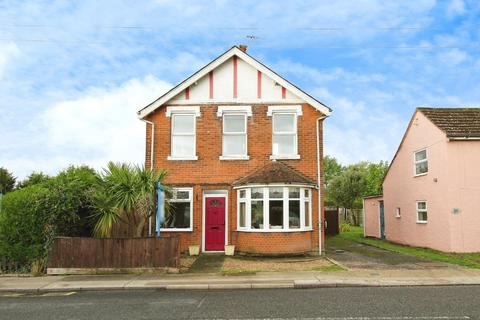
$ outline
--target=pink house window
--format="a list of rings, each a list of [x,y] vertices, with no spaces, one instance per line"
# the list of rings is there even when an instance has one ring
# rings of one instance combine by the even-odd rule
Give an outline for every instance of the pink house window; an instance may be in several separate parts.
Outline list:
[[[414,162],[415,162],[414,166],[414,170],[415,176],[427,174],[428,172],[428,164],[427,153],[426,149],[418,151],[414,153]]]

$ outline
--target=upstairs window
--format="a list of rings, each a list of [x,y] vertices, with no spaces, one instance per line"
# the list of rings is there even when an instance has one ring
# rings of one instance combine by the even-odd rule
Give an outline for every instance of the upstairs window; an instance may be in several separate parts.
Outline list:
[[[428,164],[427,153],[426,149],[422,150],[421,150],[414,153],[414,170],[415,176],[427,174],[428,172]]]
[[[417,223],[427,223],[428,217],[427,206],[427,202],[425,201],[417,201],[416,206],[417,204]]]
[[[197,160],[196,151],[196,117],[200,117],[200,108],[197,106],[187,106],[185,107],[167,107],[166,114],[167,117],[171,117],[171,146],[170,155],[168,156],[168,160]]]
[[[297,115],[293,113],[273,113],[273,126],[272,149],[272,155],[275,157],[288,157],[297,156]]]
[[[247,157],[247,127],[246,122],[247,116],[244,112],[244,114],[223,114],[223,132],[222,155],[223,157],[238,158]]]
[[[175,158],[187,158],[195,156],[195,116],[193,115],[182,114],[172,115],[172,126],[171,149],[171,156]]]

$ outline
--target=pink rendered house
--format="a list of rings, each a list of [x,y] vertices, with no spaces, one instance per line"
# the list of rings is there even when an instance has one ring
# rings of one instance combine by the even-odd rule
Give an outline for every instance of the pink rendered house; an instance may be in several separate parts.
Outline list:
[[[413,115],[399,147],[392,161],[383,183],[383,198],[373,199],[365,199],[365,235],[377,236],[384,232],[386,240],[412,246],[427,247],[447,252],[480,252],[480,108],[418,108]],[[384,218],[384,230],[381,230],[380,222]],[[374,208],[378,201],[378,211]],[[381,210],[380,201],[382,201],[383,210]]]

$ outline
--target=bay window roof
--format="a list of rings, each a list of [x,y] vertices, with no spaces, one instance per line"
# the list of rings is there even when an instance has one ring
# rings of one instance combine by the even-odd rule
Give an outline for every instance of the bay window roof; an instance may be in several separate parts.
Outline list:
[[[313,180],[307,177],[298,171],[292,168],[286,164],[280,161],[273,161],[268,163],[264,166],[237,180],[233,182],[233,186],[238,186],[254,184],[298,184],[315,186],[316,184]]]

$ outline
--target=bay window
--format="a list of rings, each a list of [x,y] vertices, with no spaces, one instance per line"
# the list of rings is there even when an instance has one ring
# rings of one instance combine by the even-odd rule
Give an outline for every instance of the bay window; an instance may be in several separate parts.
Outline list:
[[[238,218],[237,225],[239,230],[252,231],[300,231],[311,230],[312,225],[311,204],[311,191],[309,187],[271,186],[269,187],[250,187],[242,188],[237,190],[238,202]]]

